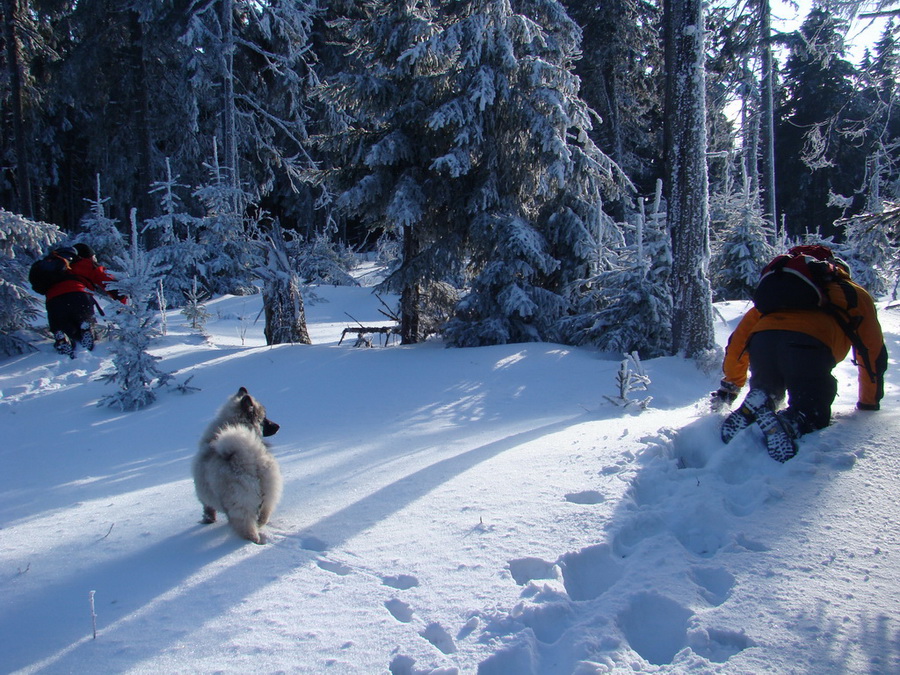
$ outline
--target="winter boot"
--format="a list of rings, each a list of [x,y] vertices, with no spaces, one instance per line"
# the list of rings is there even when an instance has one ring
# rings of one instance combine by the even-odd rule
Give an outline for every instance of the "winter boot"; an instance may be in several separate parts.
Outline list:
[[[54,343],[54,348],[56,352],[62,355],[67,355],[71,358],[75,357],[74,347],[70,342],[65,334],[61,331],[57,331],[54,335],[55,342]]]
[[[751,389],[740,406],[726,418],[721,427],[721,437],[724,443],[729,443],[736,434],[757,420],[758,412],[769,404],[770,399],[767,393],[760,389]]]
[[[81,345],[88,351],[92,351],[95,344],[95,340],[91,324],[82,324],[82,334],[80,340]]]
[[[776,413],[773,408],[767,407],[757,413],[756,423],[763,432],[768,453],[773,460],[783,463],[795,456],[797,452],[796,439],[799,435],[788,417],[783,414]]]

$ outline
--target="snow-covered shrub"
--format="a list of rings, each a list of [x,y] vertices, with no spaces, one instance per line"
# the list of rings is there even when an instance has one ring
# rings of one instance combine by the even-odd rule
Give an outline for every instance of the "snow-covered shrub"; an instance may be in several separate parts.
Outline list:
[[[127,303],[116,308],[115,313],[109,317],[112,359],[114,370],[102,376],[101,380],[118,386],[118,392],[100,398],[98,405],[118,408],[124,411],[130,411],[145,407],[156,400],[155,389],[171,380],[171,374],[160,371],[155,364],[160,358],[149,354],[148,349],[153,339],[159,335],[158,319],[150,309],[156,290],[158,270],[148,255],[139,245],[135,209],[131,211],[132,228],[131,245],[127,257],[117,257],[116,281],[106,284],[109,288],[128,298]]]
[[[31,341],[34,337],[33,324],[40,312],[39,300],[32,293],[27,279],[29,267],[34,260],[42,256],[46,249],[60,241],[64,234],[54,225],[30,220],[16,214],[0,209],[0,354],[9,355],[25,352],[32,349]]]

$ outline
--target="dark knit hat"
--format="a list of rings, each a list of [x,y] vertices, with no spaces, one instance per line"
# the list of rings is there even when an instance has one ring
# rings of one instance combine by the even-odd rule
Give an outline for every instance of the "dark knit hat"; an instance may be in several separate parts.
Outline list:
[[[94,250],[88,244],[82,243],[78,243],[73,246],[81,258],[93,258],[95,254]]]
[[[75,248],[71,247],[62,247],[54,250],[53,253],[56,255],[71,261],[78,257],[78,253]]]

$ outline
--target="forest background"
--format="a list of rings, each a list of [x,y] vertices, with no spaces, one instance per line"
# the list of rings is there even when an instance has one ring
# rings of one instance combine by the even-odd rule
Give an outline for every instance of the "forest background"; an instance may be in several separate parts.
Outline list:
[[[440,333],[451,346],[551,340],[650,357],[674,353],[702,357],[713,350],[712,301],[747,298],[762,265],[776,252],[798,241],[827,241],[851,264],[855,278],[877,295],[896,292],[900,231],[895,203],[900,197],[898,82],[897,1],[832,0],[815,3],[796,31],[775,31],[769,0],[703,2],[503,0],[358,1],[3,0],[0,172],[2,267],[0,346],[7,354],[29,348],[37,305],[25,282],[28,264],[53,244],[88,241],[120,277],[122,289],[157,306],[198,306],[206,296],[263,292],[269,342],[307,342],[300,289],[304,282],[348,283],[353,251],[375,251],[393,266],[381,289],[399,294],[399,307],[385,309],[406,344]],[[851,63],[844,38],[872,14],[887,18],[878,41]],[[140,301],[123,329],[145,325]]]

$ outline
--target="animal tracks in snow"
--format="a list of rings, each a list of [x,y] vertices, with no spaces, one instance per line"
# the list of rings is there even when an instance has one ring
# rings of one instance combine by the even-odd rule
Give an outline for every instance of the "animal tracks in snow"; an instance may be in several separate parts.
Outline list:
[[[320,569],[343,578],[356,573],[372,580],[378,580],[382,586],[401,593],[419,586],[419,578],[410,574],[380,574],[359,564],[341,561],[321,555],[316,558],[316,564]],[[438,622],[423,623],[416,629],[419,636],[445,655],[450,655],[457,651],[456,641],[446,628]],[[416,624],[416,613],[410,603],[393,595],[382,603],[390,616],[401,624]],[[416,672],[413,667],[416,660],[404,655],[398,655],[393,658],[390,665],[390,671],[398,675]],[[318,553],[325,554],[331,548],[327,543],[315,537],[306,536],[301,539],[301,548]],[[471,634],[478,626],[478,618],[472,617],[459,631],[457,638],[462,639]]]

